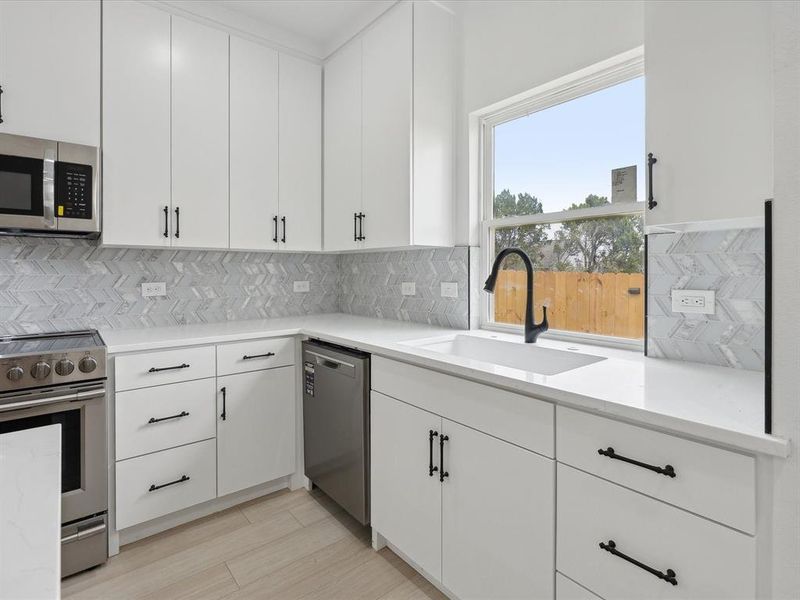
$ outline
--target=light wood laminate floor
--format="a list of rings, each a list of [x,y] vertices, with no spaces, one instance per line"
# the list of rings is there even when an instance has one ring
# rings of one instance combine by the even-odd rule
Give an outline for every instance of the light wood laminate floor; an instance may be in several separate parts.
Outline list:
[[[369,531],[340,510],[325,496],[317,492],[284,490],[123,547],[120,553],[101,566],[62,581],[63,598],[92,598],[115,599],[140,598],[163,599],[243,599],[247,598],[360,600],[446,600],[442,594],[388,549],[375,552],[370,546]]]

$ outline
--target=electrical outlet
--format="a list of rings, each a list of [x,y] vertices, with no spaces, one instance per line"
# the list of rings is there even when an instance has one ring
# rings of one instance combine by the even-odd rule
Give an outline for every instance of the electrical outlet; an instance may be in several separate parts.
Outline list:
[[[148,283],[141,283],[141,291],[142,297],[161,297],[166,296],[166,282],[150,282]]]
[[[304,293],[310,291],[310,285],[309,281],[293,281],[293,292]]]
[[[712,290],[694,290],[674,289],[671,291],[672,309],[673,312],[686,313],[715,314],[715,292]]]
[[[455,282],[441,282],[441,297],[458,298],[458,284]]]
[[[415,282],[402,282],[401,287],[401,294],[404,296],[415,296]]]

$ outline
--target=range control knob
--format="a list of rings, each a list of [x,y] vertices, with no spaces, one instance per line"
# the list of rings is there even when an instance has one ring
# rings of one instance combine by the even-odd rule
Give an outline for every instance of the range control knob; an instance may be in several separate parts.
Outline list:
[[[97,360],[90,356],[86,356],[80,360],[78,365],[81,372],[86,373],[91,373],[96,369],[97,365]]]
[[[24,369],[19,366],[12,366],[7,372],[7,378],[11,381],[19,381],[24,375]]]
[[[31,369],[31,374],[35,379],[40,380],[47,378],[51,372],[51,366],[47,362],[41,361],[35,364]]]
[[[71,360],[67,359],[62,359],[56,363],[55,368],[56,373],[60,376],[67,376],[71,374],[74,370],[75,365]]]

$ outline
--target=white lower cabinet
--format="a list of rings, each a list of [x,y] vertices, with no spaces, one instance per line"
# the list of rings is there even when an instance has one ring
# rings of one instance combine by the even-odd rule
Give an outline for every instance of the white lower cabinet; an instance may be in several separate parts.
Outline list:
[[[217,489],[219,497],[228,494],[291,474],[295,466],[295,370],[293,366],[232,375],[218,378],[217,415]]]
[[[565,465],[558,464],[557,549],[557,570],[607,600],[674,599],[751,599],[756,597],[755,566],[755,538],[731,529]]]
[[[553,598],[554,464],[552,460],[374,391],[371,409],[372,527],[413,562],[459,598]]]
[[[556,600],[601,600],[600,598],[560,573],[556,573]]]
[[[554,559],[552,541],[554,537],[554,461],[475,430],[444,419],[441,430],[445,438],[443,462],[447,476],[442,485],[442,584],[459,598],[552,598]]]
[[[421,568],[436,579],[441,579],[442,525],[441,505],[442,501],[438,473],[431,470],[434,463],[438,464],[438,439],[432,436],[441,430],[441,417],[373,391],[371,397],[371,525]]]
[[[123,461],[116,463],[116,528],[121,529],[168,514],[211,499],[216,496],[215,459],[215,440],[211,439]]]

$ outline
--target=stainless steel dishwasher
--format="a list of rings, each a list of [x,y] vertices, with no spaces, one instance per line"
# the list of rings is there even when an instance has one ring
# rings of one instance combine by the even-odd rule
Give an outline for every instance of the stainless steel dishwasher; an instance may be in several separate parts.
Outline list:
[[[303,399],[305,476],[362,524],[369,524],[369,425],[370,354],[315,340],[303,341],[304,394]]]

